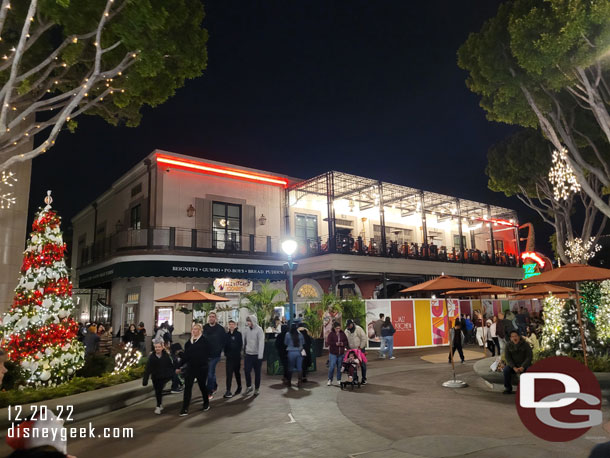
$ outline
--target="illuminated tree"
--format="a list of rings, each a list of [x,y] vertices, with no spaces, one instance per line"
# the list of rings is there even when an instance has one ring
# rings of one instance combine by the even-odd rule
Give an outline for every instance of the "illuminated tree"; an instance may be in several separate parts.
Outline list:
[[[29,386],[54,385],[67,381],[84,363],[84,347],[76,338],[79,325],[69,316],[74,308],[72,297],[72,287],[64,260],[65,246],[60,229],[60,218],[51,208],[50,190],[45,202],[48,204],[36,214],[29,240],[24,256],[20,279],[16,288],[12,307],[4,317],[0,329],[3,334],[9,359],[19,363]]]
[[[76,118],[82,114],[98,115],[113,125],[124,123],[131,127],[139,124],[143,105],[155,106],[165,102],[189,78],[200,76],[207,63],[206,45],[208,33],[202,27],[204,11],[200,0],[22,0],[18,1],[0,0],[0,172],[18,162],[29,160],[50,149],[62,129],[73,130],[77,128]],[[31,140],[35,135],[36,143],[31,148]]]
[[[544,300],[543,313],[543,317],[544,323],[542,329],[541,345],[544,350],[552,350],[560,354],[559,346],[565,327],[565,322],[563,313],[565,306],[565,301],[549,294]]]
[[[501,4],[495,17],[487,21],[479,32],[471,34],[458,53],[458,65],[469,72],[467,87],[481,96],[481,105],[487,112],[488,119],[528,127],[539,127],[543,135],[557,151],[566,151],[565,159],[582,190],[603,214],[610,216],[610,206],[603,193],[590,185],[588,178],[592,175],[605,188],[610,188],[610,114],[608,110],[609,91],[607,57],[607,46],[610,41],[610,28],[607,21],[610,16],[610,3],[606,0],[517,0]]]
[[[598,342],[607,349],[610,344],[610,280],[601,281],[601,292],[599,304],[596,311],[596,329]]]

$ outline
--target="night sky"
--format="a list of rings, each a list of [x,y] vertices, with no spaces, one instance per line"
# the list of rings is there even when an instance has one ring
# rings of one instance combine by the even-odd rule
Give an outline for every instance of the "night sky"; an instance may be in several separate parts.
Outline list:
[[[466,73],[457,67],[456,51],[471,31],[478,31],[485,19],[494,15],[500,2],[489,0],[447,1],[363,0],[205,0],[209,61],[203,76],[191,81],[164,105],[146,110],[139,128],[113,127],[98,118],[81,116],[77,133],[62,132],[54,149],[34,161],[30,202],[32,211],[41,205],[46,189],[53,189],[56,207],[66,222],[110,186],[112,182],[156,148],[306,178],[332,169],[517,209],[522,222],[531,221],[536,225],[538,246],[548,252],[549,229],[519,201],[488,190],[484,171],[488,148],[511,133],[516,128],[487,121],[476,96],[465,87]]]

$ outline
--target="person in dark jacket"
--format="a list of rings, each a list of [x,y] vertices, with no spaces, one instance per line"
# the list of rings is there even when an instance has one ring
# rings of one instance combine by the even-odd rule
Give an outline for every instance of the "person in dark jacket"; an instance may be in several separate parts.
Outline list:
[[[288,326],[284,324],[285,325],[281,325],[281,332],[276,336],[275,345],[278,355],[279,360],[282,365],[284,371],[282,380],[284,385],[288,384],[288,376],[287,378],[288,370],[288,363],[286,346],[284,342],[285,340],[285,336],[288,331]]]
[[[506,361],[506,365],[503,370],[505,391],[504,389],[504,394],[512,394],[512,375],[517,374],[519,375],[526,371],[532,363],[533,355],[532,348],[521,336],[518,331],[514,330],[510,334],[510,341],[506,347],[504,356]]]
[[[100,337],[97,333],[97,326],[91,325],[88,330],[84,337],[83,342],[86,351],[86,355],[90,355],[94,354],[98,351],[99,347]]]
[[[385,318],[385,320],[380,330],[381,334],[381,337],[384,342],[383,349],[381,353],[383,359],[387,355],[390,360],[396,359],[393,355],[394,338],[393,336],[396,331],[392,324],[390,316]]]
[[[306,354],[303,358],[302,367],[302,382],[307,382],[307,369],[311,366],[312,362],[312,355],[311,351],[312,347],[312,339],[308,332],[307,327],[302,326],[297,329],[303,335],[304,341],[304,349]]]
[[[147,386],[149,377],[152,378],[153,385],[157,402],[157,406],[153,412],[160,415],[163,409],[162,402],[162,394],[164,386],[170,381],[175,374],[175,369],[174,364],[169,354],[164,349],[163,341],[154,341],[154,351],[149,355],[143,379],[143,386]]]
[[[122,340],[124,344],[131,343],[134,348],[137,348],[136,337],[137,339],[137,333],[136,328],[134,324],[131,324],[124,334]]]
[[[184,350],[179,342],[170,344],[170,357],[171,357],[175,367],[178,368],[182,366],[184,355]],[[172,383],[171,392],[175,394],[182,392],[183,388],[183,383],[178,373],[174,373],[172,379]]]
[[[226,333],[223,327],[217,323],[217,319],[215,311],[208,314],[208,323],[203,328],[203,334],[206,338],[209,344],[209,352],[207,387],[210,399],[212,398],[214,393],[217,389],[216,372],[216,366],[220,360],[220,357],[225,344]]]
[[[184,372],[185,386],[184,390],[183,405],[179,416],[187,416],[192,395],[192,391],[195,379],[196,379],[202,394],[203,402],[203,412],[210,409],[206,381],[208,373],[209,345],[206,338],[202,334],[203,327],[198,322],[192,325],[191,338],[186,342],[182,367],[176,370],[176,373]]]
[[[457,350],[461,360],[463,364],[465,360],[462,347],[464,340],[464,335],[462,331],[460,323],[456,321],[453,328],[450,329],[449,333],[449,337],[452,344],[450,349],[449,360],[449,364],[451,364],[455,351]]]
[[[332,386],[332,379],[335,368],[337,373],[336,377],[338,382],[340,383],[341,377],[341,368],[345,351],[348,346],[348,340],[346,334],[341,329],[340,323],[336,322],[333,325],[333,330],[329,334],[327,338],[327,345],[329,349],[329,369],[327,386]]]
[[[285,343],[287,348],[288,358],[288,377],[289,385],[290,387],[293,372],[296,371],[298,380],[297,385],[299,388],[302,383],[302,365],[303,357],[302,353],[304,344],[304,339],[302,335],[298,330],[298,325],[296,322],[291,325],[290,332],[285,335]]]
[[[135,342],[136,345],[142,354],[146,354],[146,347],[145,342],[147,333],[143,322],[140,322],[137,329],[137,334]]]
[[[172,326],[168,321],[165,321],[163,324],[164,326],[167,331],[166,336],[164,336],[165,341],[169,341],[170,345],[173,341],[173,337],[172,335],[174,328],[173,324]]]
[[[231,320],[229,322],[229,330],[226,336],[225,341],[224,351],[226,359],[226,392],[223,397],[226,398],[230,398],[241,393],[242,387],[240,368],[241,362],[241,354],[243,346],[243,341],[241,333],[237,329],[237,325],[235,321]],[[236,377],[237,388],[234,394],[231,392],[231,388],[233,375]]]

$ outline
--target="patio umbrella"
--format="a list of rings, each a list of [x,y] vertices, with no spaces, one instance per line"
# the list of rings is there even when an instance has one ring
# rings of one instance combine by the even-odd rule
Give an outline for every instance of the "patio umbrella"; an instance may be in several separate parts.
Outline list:
[[[442,275],[433,279],[411,287],[404,289],[399,292],[403,293],[426,292],[439,292],[469,289],[491,287],[492,285],[480,282],[473,282],[446,275]]]
[[[218,302],[226,302],[230,300],[224,297],[219,296],[202,291],[194,289],[166,297],[156,300],[156,302],[170,302],[193,303]]]
[[[575,290],[571,288],[545,283],[539,283],[516,292],[512,292],[511,295],[526,299],[529,298],[544,297],[548,295],[548,294],[552,294],[558,297],[567,296],[571,293],[575,292]]]
[[[580,302],[578,299],[579,294],[578,287],[578,282],[589,281],[600,281],[610,279],[610,269],[599,268],[581,264],[568,264],[561,267],[521,281],[516,283],[526,285],[544,283],[576,283],[576,298],[577,315],[583,349],[583,353],[585,366],[587,366],[587,360],[586,341],[582,321],[582,315]]]
[[[506,294],[510,294],[514,293],[514,290],[494,285],[490,285],[489,287],[482,287],[470,289],[460,290],[455,290],[444,293],[445,296],[476,296],[491,295]]]
[[[610,279],[610,269],[599,268],[582,264],[568,264],[566,265],[517,282],[517,284],[524,285],[529,285],[543,283],[571,283],[587,281],[600,281]]]

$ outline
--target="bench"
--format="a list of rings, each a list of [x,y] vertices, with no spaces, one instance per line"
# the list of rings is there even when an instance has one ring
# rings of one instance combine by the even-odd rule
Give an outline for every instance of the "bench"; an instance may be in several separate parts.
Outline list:
[[[504,391],[504,378],[502,372],[492,372],[490,369],[491,364],[495,361],[496,357],[490,357],[479,360],[475,363],[473,367],[474,372],[485,381],[487,386],[493,391]],[[518,377],[514,373],[512,378],[513,390],[516,390],[518,383]]]

